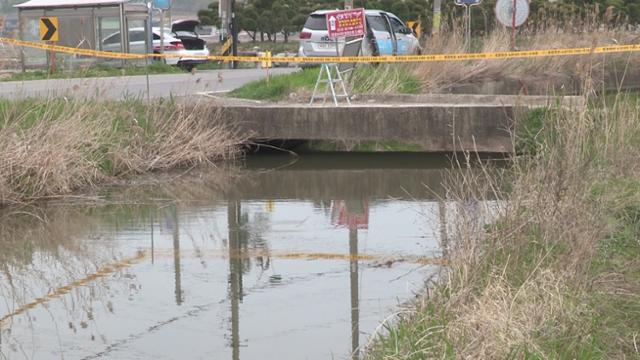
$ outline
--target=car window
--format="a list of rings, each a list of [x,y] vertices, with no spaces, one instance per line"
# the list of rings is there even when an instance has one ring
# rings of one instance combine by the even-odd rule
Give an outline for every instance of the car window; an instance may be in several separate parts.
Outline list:
[[[131,31],[129,34],[129,42],[144,42],[145,40],[145,32],[143,31]]]
[[[120,43],[121,39],[120,33],[119,32],[112,35],[105,39],[103,43],[106,45]]]
[[[398,19],[390,17],[390,20],[392,28],[395,33],[400,33],[407,27],[398,20]]]
[[[160,40],[161,38],[159,34],[153,33],[153,39],[156,40]]]
[[[370,26],[373,30],[378,31],[384,31],[384,32],[388,31],[385,19],[383,17],[376,15],[367,15],[366,18],[368,26]]]
[[[326,18],[325,15],[312,14],[314,15],[310,15],[305,23],[304,27],[311,30],[327,30]]]

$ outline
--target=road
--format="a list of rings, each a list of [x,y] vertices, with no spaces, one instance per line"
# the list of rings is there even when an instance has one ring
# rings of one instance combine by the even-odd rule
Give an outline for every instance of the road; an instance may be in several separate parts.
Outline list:
[[[147,97],[147,83],[146,76],[142,76],[132,76],[72,79],[38,80],[14,82],[0,82],[0,98],[17,99],[31,97],[64,96],[73,97],[94,97],[102,99],[119,99],[127,97]],[[149,96],[155,98],[175,96],[188,96],[203,92],[223,92],[235,89],[249,82],[264,78],[267,73],[262,69],[242,69],[238,70],[220,70],[200,71],[196,73],[149,75]],[[270,74],[281,74],[293,72],[296,68],[276,68],[270,70]]]

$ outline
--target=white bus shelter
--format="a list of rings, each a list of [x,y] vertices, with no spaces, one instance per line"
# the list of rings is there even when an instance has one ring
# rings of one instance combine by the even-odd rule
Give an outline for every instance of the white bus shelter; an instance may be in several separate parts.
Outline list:
[[[125,52],[138,52],[140,48],[145,49],[148,37],[145,30],[132,32],[132,29],[147,29],[148,11],[145,2],[126,0],[30,0],[15,6],[19,12],[20,29],[19,34],[21,40],[39,42],[39,22],[41,17],[57,17],[59,24],[58,28],[59,40],[57,45],[86,49]],[[45,51],[33,49],[23,49],[22,63],[23,69],[43,66],[47,64],[47,57]],[[58,54],[62,65],[66,67],[74,67],[74,65],[96,62],[98,59]],[[145,46],[134,47],[130,44],[144,42]],[[121,35],[111,36],[117,33]]]

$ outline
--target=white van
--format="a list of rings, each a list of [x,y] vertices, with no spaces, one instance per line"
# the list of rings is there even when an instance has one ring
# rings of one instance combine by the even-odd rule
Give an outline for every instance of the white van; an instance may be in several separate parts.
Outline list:
[[[421,48],[418,40],[411,29],[406,26],[404,22],[392,13],[378,10],[365,10],[367,33],[363,42],[362,53],[365,56],[390,55],[412,55],[421,53]],[[339,40],[337,50],[335,40],[329,40],[326,22],[326,14],[334,10],[320,10],[310,14],[300,34],[299,57],[327,57],[336,56],[341,53],[344,45],[344,39]]]

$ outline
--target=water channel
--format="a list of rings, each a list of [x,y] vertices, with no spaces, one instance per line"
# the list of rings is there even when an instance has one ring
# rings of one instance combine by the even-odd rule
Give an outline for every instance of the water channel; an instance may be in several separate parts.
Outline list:
[[[460,206],[470,205],[438,200],[449,162],[446,157],[417,154],[319,154],[294,157],[287,155],[251,155],[240,168],[190,171],[184,174],[156,175],[130,186],[104,189],[95,197],[48,204],[19,213],[8,210],[0,214],[0,359],[357,359],[380,324],[423,288],[425,278],[435,273],[441,265],[443,239]]]

